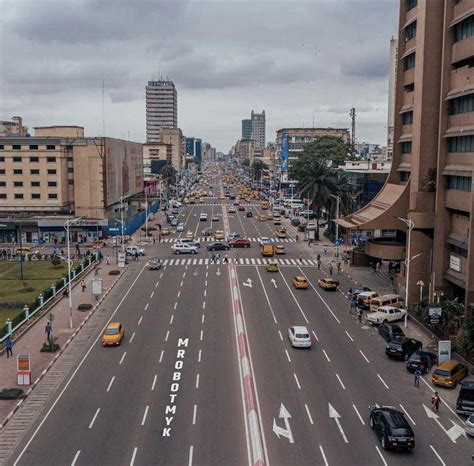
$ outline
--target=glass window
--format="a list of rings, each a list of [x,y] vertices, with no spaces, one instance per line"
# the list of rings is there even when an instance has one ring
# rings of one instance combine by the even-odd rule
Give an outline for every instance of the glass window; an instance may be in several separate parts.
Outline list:
[[[31,163],[38,162],[39,162],[39,157],[33,156],[34,157],[30,157],[29,160]]]
[[[453,99],[450,101],[449,110],[449,114],[453,115],[456,114],[468,113],[469,112],[474,112],[474,94],[468,95]]]
[[[474,15],[472,15],[467,18],[454,26],[454,42],[458,42],[471,36],[474,35]]]
[[[23,187],[23,182],[21,181],[15,181],[14,183],[14,187]]]
[[[47,150],[54,150],[56,149],[55,145],[48,145],[46,146]]]
[[[0,150],[4,150],[4,146],[2,143],[0,146]]]
[[[48,181],[48,186],[51,187],[55,187],[57,186],[57,182],[55,181]]]
[[[15,193],[14,196],[15,199],[23,199],[24,197],[23,193]]]
[[[413,111],[409,111],[411,112],[406,112],[402,114],[402,124],[405,125],[411,125],[413,122]]]
[[[411,54],[404,58],[404,69],[405,71],[411,69],[415,67],[415,53],[411,53]]]
[[[56,157],[47,157],[47,162],[56,162]]]
[[[404,86],[404,90],[407,92],[413,92],[414,90],[414,83],[409,83],[411,84],[408,84]]]
[[[21,145],[12,145],[12,149],[15,150],[21,150]]]
[[[38,181],[32,181],[31,184],[32,187],[40,187],[40,182]]]
[[[474,152],[474,136],[462,136],[458,137],[453,137],[448,139],[448,152]]]
[[[405,28],[405,37],[406,41],[407,41],[415,37],[416,37],[416,32],[417,22],[415,21],[409,25]]]
[[[0,175],[5,175],[5,169],[0,169]]]
[[[401,148],[402,154],[411,154],[412,152],[412,142],[410,141],[406,141],[401,143]]]
[[[401,171],[399,177],[400,175],[400,181],[405,182],[409,180],[410,176],[410,172],[406,171]]]
[[[56,175],[56,169],[48,169],[47,172],[48,175]]]
[[[32,199],[40,199],[41,195],[38,193],[32,193],[31,196]]]
[[[7,197],[8,196],[4,193],[0,193],[0,199],[6,199]]]
[[[68,173],[74,173],[74,171],[73,167],[68,167]]]
[[[467,248],[464,248],[450,244],[448,246],[449,251],[466,258],[468,257],[468,253]]]
[[[447,189],[450,189],[470,192],[471,191],[472,179],[471,177],[457,176],[447,176]]]
[[[38,150],[38,145],[30,145],[29,148],[31,150]]]
[[[12,158],[13,162],[20,162],[22,161],[22,157],[14,157]]]
[[[13,172],[14,175],[21,175],[23,174],[23,170],[21,169],[14,169]]]
[[[416,7],[417,5],[417,0],[406,0],[406,6],[408,11]]]
[[[57,199],[58,197],[59,196],[55,193],[49,193],[48,195],[48,199]]]
[[[40,174],[40,170],[38,169],[31,169],[30,172],[31,175],[38,175]]]
[[[6,181],[0,181],[0,187],[6,187]]]

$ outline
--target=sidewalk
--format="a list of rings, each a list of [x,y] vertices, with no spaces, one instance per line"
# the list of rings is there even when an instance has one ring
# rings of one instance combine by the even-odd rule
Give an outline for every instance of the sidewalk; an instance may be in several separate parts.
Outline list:
[[[46,340],[45,327],[52,313],[53,317],[52,325],[53,329],[52,336],[57,338],[55,342],[62,348],[75,330],[79,327],[90,311],[77,311],[78,304],[87,303],[94,305],[98,302],[91,292],[91,279],[96,278],[93,268],[84,278],[86,289],[84,293],[80,285],[81,279],[73,283],[72,298],[73,310],[72,315],[73,329],[70,328],[70,315],[68,299],[61,297],[51,310],[47,313],[13,344],[13,357],[7,358],[5,351],[0,358],[0,389],[18,387],[16,376],[18,354],[29,354],[31,359],[31,365],[32,373],[30,381],[34,382],[48,366],[57,353],[41,353],[40,349]],[[103,248],[102,252],[104,259],[99,266],[98,277],[102,279],[102,290],[104,294],[122,274],[125,269],[120,269],[121,273],[119,276],[109,275],[109,271],[118,269],[115,259],[115,252],[110,248]],[[0,400],[0,425],[4,423],[3,421],[18,401],[14,400]],[[104,256],[112,256],[112,261],[111,265],[106,265]],[[30,386],[22,386],[26,393]]]

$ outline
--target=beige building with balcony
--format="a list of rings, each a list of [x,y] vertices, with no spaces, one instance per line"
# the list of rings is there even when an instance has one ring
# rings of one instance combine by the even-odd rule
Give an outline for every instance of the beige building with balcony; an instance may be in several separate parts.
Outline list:
[[[185,142],[183,142],[183,135],[181,129],[177,128],[162,128],[159,130],[160,138],[160,142],[171,146],[171,165],[177,170],[183,168],[183,164],[185,159]]]

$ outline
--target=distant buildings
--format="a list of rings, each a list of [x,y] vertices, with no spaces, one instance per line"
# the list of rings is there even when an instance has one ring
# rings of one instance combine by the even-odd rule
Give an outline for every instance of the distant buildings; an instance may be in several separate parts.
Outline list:
[[[192,137],[186,137],[186,156],[195,160],[200,167],[202,160],[202,140],[198,138]]]
[[[13,116],[11,121],[0,121],[0,137],[15,136],[29,136],[28,131],[28,127],[23,126],[22,122],[22,118],[18,116]]]
[[[250,119],[244,119],[242,120],[242,124],[241,139],[244,140],[248,140],[252,139],[252,120]]]
[[[159,132],[159,138],[160,142],[171,145],[171,165],[177,170],[184,168],[185,154],[185,145],[183,141],[183,137],[181,129],[177,128],[161,128]]]
[[[386,158],[391,161],[393,154],[393,142],[394,130],[395,108],[395,87],[397,71],[398,53],[398,40],[392,38],[390,42],[390,54],[389,77],[388,102],[387,134],[387,151]]]
[[[256,146],[263,149],[265,147],[266,139],[266,121],[265,112],[264,110],[260,113],[252,111],[251,114],[251,139],[255,141]]]

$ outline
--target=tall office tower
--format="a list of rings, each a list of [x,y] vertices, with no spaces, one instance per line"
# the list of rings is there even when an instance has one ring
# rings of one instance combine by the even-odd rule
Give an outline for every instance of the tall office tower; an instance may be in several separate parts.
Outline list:
[[[395,88],[397,69],[398,40],[393,38],[390,40],[390,53],[389,76],[388,103],[387,128],[387,159],[391,161],[393,154],[393,140],[394,130],[395,108]]]
[[[242,122],[242,132],[241,139],[245,140],[253,138],[252,137],[252,120],[250,119],[243,119]]]
[[[146,87],[146,131],[147,143],[160,142],[160,135],[159,130],[162,128],[177,128],[177,92],[173,82],[166,80],[159,80],[157,81],[149,81]]]
[[[266,139],[265,134],[265,128],[266,124],[265,115],[265,111],[262,111],[262,113],[259,113],[252,111],[251,114],[252,130],[251,137],[256,143],[257,147],[265,148],[265,143]]]

